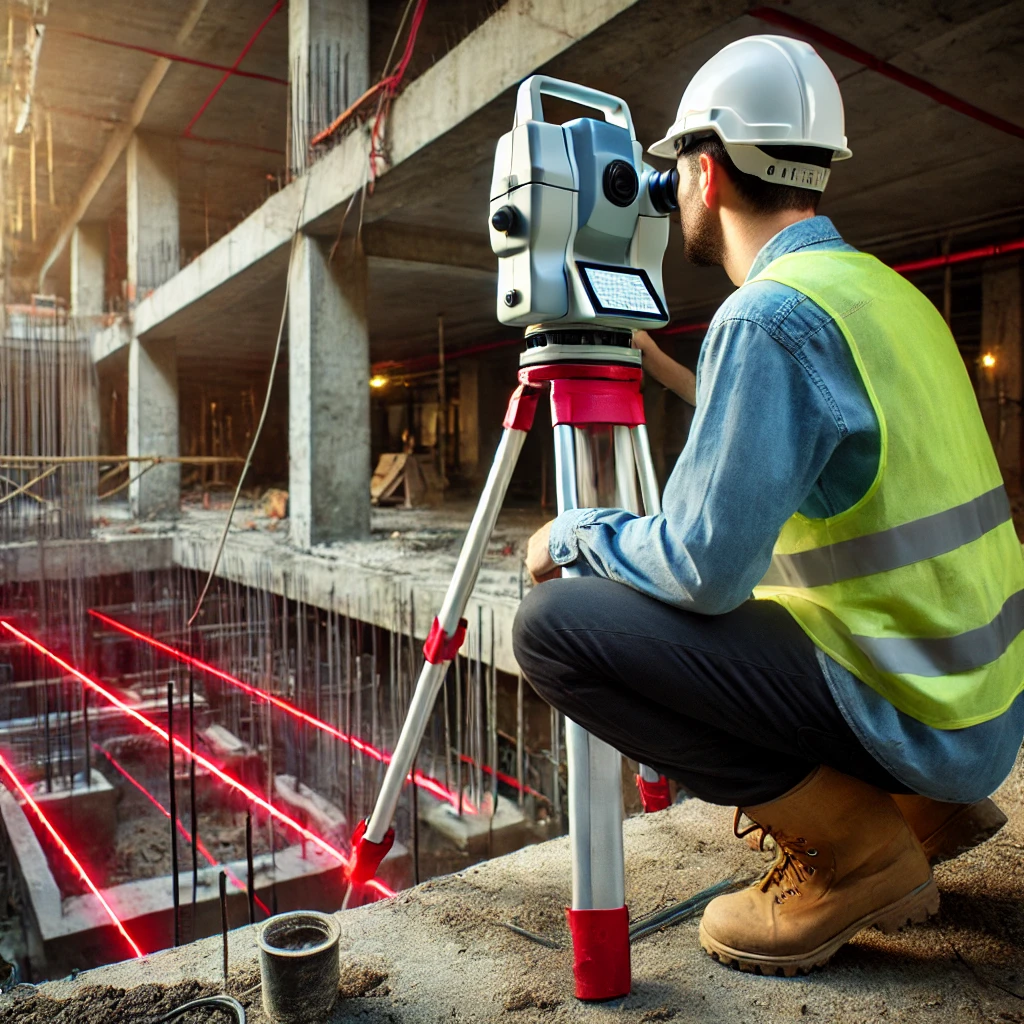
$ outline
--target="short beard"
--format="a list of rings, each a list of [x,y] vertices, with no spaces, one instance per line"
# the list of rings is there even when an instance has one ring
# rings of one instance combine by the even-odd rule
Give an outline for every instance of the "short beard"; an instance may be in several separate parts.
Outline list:
[[[697,266],[722,266],[724,261],[724,243],[720,224],[701,199],[698,189],[694,187],[689,192],[680,211],[680,220],[682,228],[685,258],[691,263]]]

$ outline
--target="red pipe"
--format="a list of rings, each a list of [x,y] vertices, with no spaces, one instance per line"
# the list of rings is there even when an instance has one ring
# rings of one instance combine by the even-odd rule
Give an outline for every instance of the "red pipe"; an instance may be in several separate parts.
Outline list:
[[[277,0],[271,11],[260,24],[252,35],[231,67],[227,70],[218,83],[206,98],[183,132],[184,137],[190,137],[192,129],[229,78],[236,72],[239,65],[252,47],[268,24],[283,7],[284,0]]]
[[[907,87],[918,92],[939,103],[995,129],[1019,138],[1024,138],[1024,128],[965,101],[915,75],[911,74],[843,39],[800,18],[769,7],[756,7],[747,12],[752,16],[773,25],[790,30]]]
[[[167,731],[160,727],[91,678],[48,649],[43,644],[17,629],[8,621],[0,619],[0,627],[38,652],[79,680],[114,706],[162,739],[166,743],[170,743],[225,784],[239,792],[250,802],[259,807],[342,864],[346,871],[351,870],[351,861],[345,854],[274,806],[268,801],[225,772],[210,760],[192,749],[177,737],[171,737]],[[393,896],[394,892],[382,882],[375,879],[367,883],[383,896]]]
[[[115,927],[125,940],[136,957],[143,957],[143,953],[93,881],[66,843],[47,818],[24,784],[16,775],[4,757],[0,754],[0,767],[6,774],[45,829],[74,868],[79,876],[97,899]]]
[[[998,256],[1016,251],[1024,250],[1024,237],[1005,243],[995,244],[934,257],[893,265],[892,269],[900,273],[905,274]]]
[[[289,84],[288,80],[273,76],[238,69],[147,47],[115,40],[77,31],[50,28],[48,31],[106,45],[146,54],[157,58],[223,72],[240,77],[264,81],[285,86]]]

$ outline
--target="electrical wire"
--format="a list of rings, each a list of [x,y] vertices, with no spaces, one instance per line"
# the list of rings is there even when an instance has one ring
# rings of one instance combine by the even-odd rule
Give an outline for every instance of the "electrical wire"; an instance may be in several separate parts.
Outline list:
[[[153,1020],[150,1024],[168,1024],[194,1009],[210,1008],[233,1014],[237,1024],[246,1024],[246,1013],[242,1004],[232,997],[225,995],[219,995],[196,999],[180,1006]]]

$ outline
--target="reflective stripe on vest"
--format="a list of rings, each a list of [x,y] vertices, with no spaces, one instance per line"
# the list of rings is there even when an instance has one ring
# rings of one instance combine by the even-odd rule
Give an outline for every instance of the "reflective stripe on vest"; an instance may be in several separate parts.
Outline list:
[[[1024,591],[1018,591],[1005,602],[997,616],[985,625],[954,636],[935,638],[878,638],[856,635],[850,637],[880,671],[904,675],[939,677],[970,671],[996,661],[1024,629]]]
[[[999,485],[976,498],[947,510],[875,533],[793,554],[774,554],[768,570],[761,582],[761,586],[813,588],[895,569],[947,553],[973,541],[1011,519],[1010,502],[1003,486]],[[912,670],[885,667],[872,656],[877,666],[887,671],[907,672]],[[915,674],[940,676],[943,672],[915,672]]]

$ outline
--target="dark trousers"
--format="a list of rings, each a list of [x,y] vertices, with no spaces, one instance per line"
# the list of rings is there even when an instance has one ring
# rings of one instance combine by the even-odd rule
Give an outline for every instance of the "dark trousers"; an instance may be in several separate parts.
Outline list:
[[[534,588],[522,602],[514,626],[514,653],[528,681],[549,704],[629,757],[657,769],[706,802],[751,807],[780,797],[822,764],[893,793],[909,793],[863,748],[836,705],[817,662],[815,648],[787,611],[773,602],[752,600],[726,615],[707,616],[677,609],[610,580],[587,577],[551,580]]]

